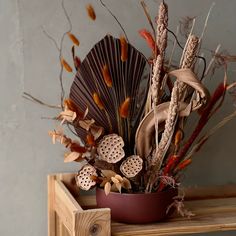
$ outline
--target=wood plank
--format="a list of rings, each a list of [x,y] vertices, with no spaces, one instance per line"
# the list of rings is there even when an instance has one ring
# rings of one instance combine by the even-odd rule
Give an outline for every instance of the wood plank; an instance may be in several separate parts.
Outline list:
[[[74,218],[74,212],[83,212],[83,210],[79,205],[78,203],[73,197],[69,191],[65,186],[60,180],[56,180],[55,183],[55,209],[62,222],[69,232],[71,235],[74,229],[74,227],[73,229],[75,219]]]
[[[154,235],[158,236],[165,235],[171,235],[188,234],[208,232],[219,231],[236,230],[236,198],[227,198],[225,199],[204,200],[192,201],[186,202],[186,206],[197,215],[189,219],[178,217],[172,218],[165,222],[161,222],[153,224],[139,225],[135,225],[125,224],[114,222],[112,224],[112,236],[128,236],[135,235],[139,236]]]
[[[55,188],[54,184],[55,180],[55,176],[48,176],[47,181],[48,179],[48,236],[56,236],[56,215],[54,206],[55,202],[54,203],[55,197]]]
[[[105,209],[100,209],[86,210],[83,212],[77,212],[75,215],[75,224],[74,228],[76,233],[72,235],[75,236],[87,236],[85,235],[92,236],[110,236],[111,234],[111,218],[110,209],[108,208],[103,208]]]

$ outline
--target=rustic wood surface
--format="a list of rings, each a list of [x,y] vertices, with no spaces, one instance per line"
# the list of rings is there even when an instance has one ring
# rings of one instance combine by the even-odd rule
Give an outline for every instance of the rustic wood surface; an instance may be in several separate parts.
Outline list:
[[[74,174],[61,174],[48,177],[48,218],[49,222],[48,227],[48,236],[96,236],[106,236],[110,235],[115,236],[128,236],[135,235],[139,236],[177,235],[219,231],[236,230],[236,185],[218,186],[191,188],[184,189],[186,197],[185,206],[195,214],[191,219],[175,216],[163,222],[159,222],[154,224],[136,225],[126,224],[115,222],[110,223],[110,209],[96,209],[96,199],[94,195],[82,196],[78,196],[78,189],[75,184],[74,179]]]

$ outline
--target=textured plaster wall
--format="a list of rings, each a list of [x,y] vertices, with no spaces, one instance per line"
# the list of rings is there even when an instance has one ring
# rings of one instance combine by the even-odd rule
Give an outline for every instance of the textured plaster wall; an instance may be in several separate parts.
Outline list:
[[[75,171],[79,168],[76,164],[63,164],[63,150],[61,146],[52,146],[46,132],[55,125],[52,121],[40,119],[42,117],[50,117],[55,116],[56,112],[32,103],[22,99],[22,93],[26,91],[41,99],[53,104],[58,104],[60,96],[59,92],[58,73],[59,69],[57,52],[53,44],[42,32],[42,26],[56,39],[60,39],[61,35],[67,28],[67,23],[58,0],[0,0],[0,27],[1,31],[0,42],[0,129],[0,236],[41,236],[47,234],[46,201],[46,177],[50,172]],[[236,120],[234,120],[209,141],[202,152],[197,155],[193,164],[186,173],[185,185],[206,185],[232,183],[236,183],[236,151],[235,147],[236,131]],[[65,0],[65,4],[73,24],[73,32],[78,35],[81,43],[78,53],[81,58],[85,56],[94,43],[108,33],[118,36],[122,33],[116,23],[96,0],[91,0],[97,13],[97,19],[95,23],[88,20],[84,9],[88,1],[82,0]],[[232,54],[236,54],[236,42],[235,17],[236,0],[216,0],[216,5],[210,18],[206,35],[204,41],[203,48],[212,49],[219,43]],[[138,0],[111,0],[106,2],[124,26],[132,43],[147,56],[149,52],[142,39],[137,36],[137,29],[148,27]],[[170,28],[175,30],[181,16],[197,16],[196,33],[199,33],[212,0],[166,0],[169,5],[170,13]],[[152,15],[155,16],[158,1],[148,0]],[[233,109],[232,100],[227,98],[224,112],[228,113]],[[217,75],[211,80],[212,86],[222,79],[222,73],[217,71]],[[63,54],[69,59],[69,40],[66,40]],[[70,86],[72,80],[69,75],[65,73],[66,88]],[[236,66],[231,65],[229,75],[234,79]],[[232,233],[222,233],[213,235],[236,235]],[[219,114],[216,119],[222,118],[224,114]]]

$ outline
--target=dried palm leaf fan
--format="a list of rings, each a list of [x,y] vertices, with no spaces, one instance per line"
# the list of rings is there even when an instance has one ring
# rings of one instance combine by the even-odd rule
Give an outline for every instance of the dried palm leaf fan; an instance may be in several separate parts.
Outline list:
[[[107,35],[92,48],[81,64],[70,90],[70,97],[79,109],[84,111],[88,108],[87,119],[94,119],[97,125],[103,127],[105,134],[116,133],[122,137],[125,143],[125,150],[127,154],[133,154],[135,132],[139,124],[142,117],[147,95],[148,79],[149,67],[145,57],[137,50],[132,45],[128,44],[124,38],[117,39],[109,35]],[[86,134],[84,129],[80,127],[78,121],[74,120],[74,126],[78,136],[83,138]]]

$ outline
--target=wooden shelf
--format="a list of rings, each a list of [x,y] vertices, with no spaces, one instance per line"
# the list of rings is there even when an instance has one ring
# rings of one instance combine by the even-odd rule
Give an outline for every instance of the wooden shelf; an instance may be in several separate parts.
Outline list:
[[[96,203],[95,196],[79,196],[77,187],[75,185],[74,174],[59,174],[57,175],[52,175],[48,177],[48,215],[49,219],[48,236],[84,236],[89,235],[106,236],[110,235],[115,236],[128,236],[135,235],[139,236],[175,235],[199,233],[207,232],[220,231],[236,230],[236,185],[211,187],[185,189],[186,197],[185,206],[196,215],[188,219],[176,216],[164,222],[159,222],[154,224],[138,225],[124,224],[110,221],[110,209],[96,209]]]

